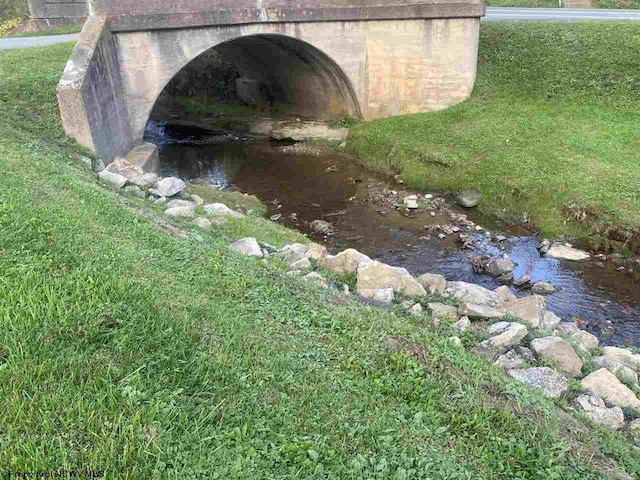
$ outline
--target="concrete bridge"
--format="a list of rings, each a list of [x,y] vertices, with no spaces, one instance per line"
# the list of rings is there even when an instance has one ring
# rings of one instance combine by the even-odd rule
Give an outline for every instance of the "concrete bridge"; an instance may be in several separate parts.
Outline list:
[[[157,98],[176,73],[202,53],[214,48],[227,60],[236,65],[242,77],[264,86],[276,110],[323,119],[337,118],[348,115],[367,120],[403,114],[439,110],[461,102],[471,94],[476,72],[480,17],[485,13],[479,0],[299,0],[186,0],[177,3],[158,0],[89,0],[87,7],[88,17],[79,40],[59,83],[58,96],[65,132],[108,162],[119,156],[127,156],[140,164],[158,157],[155,146],[142,143],[144,129]],[[45,2],[52,8],[52,0],[31,0]]]

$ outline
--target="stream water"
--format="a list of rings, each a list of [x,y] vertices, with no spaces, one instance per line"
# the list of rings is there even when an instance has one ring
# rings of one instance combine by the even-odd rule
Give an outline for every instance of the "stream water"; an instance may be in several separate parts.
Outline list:
[[[145,138],[159,146],[162,175],[175,175],[187,180],[208,182],[222,188],[233,188],[257,196],[269,209],[269,215],[281,223],[300,230],[335,252],[351,247],[388,264],[405,267],[415,276],[428,272],[443,274],[447,279],[471,282],[493,289],[499,286],[497,280],[489,276],[474,273],[468,260],[471,255],[499,256],[506,252],[516,264],[515,279],[528,274],[532,281],[545,281],[559,288],[559,292],[546,296],[548,307],[564,320],[575,320],[584,328],[599,336],[604,344],[640,345],[640,274],[616,271],[616,266],[597,262],[575,263],[540,257],[536,247],[539,239],[523,229],[503,224],[494,218],[482,215],[475,210],[456,207],[448,197],[434,192],[403,192],[404,187],[388,177],[370,171],[360,166],[350,154],[318,152],[311,146],[250,140],[231,134],[216,134],[192,128],[170,127],[160,122],[149,122]],[[433,194],[436,207],[442,202],[442,208],[420,208],[411,212],[393,207],[393,201],[409,193]],[[317,218],[333,224],[335,234],[327,236],[313,232],[308,224]],[[447,226],[457,225],[460,231],[444,233],[434,225]],[[473,224],[465,226],[461,215],[466,215]],[[528,291],[513,290],[518,296],[529,295]]]

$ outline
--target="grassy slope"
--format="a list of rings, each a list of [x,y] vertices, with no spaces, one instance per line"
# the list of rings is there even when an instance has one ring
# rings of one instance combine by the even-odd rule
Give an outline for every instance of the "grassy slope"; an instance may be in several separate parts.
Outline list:
[[[97,185],[93,177],[76,168],[71,158],[79,152],[62,134],[56,110],[54,86],[69,54],[68,44],[49,48],[0,53],[0,394],[0,470],[22,471],[89,468],[107,471],[108,478],[376,479],[592,479],[595,466],[616,470],[612,461],[597,453],[596,443],[630,473],[640,473],[640,463],[621,434],[609,434],[560,418],[554,404],[507,380],[501,372],[467,352],[455,349],[445,338],[449,333],[427,331],[401,311],[387,312],[347,302],[286,275],[276,262],[268,265],[229,254],[226,245],[235,236],[252,234],[277,244],[299,237],[293,232],[251,220],[180,241],[158,227],[158,217],[142,200],[122,198]],[[402,334],[427,345],[428,367],[402,356],[383,355],[380,340],[387,334]]]
[[[573,205],[598,215],[601,221],[609,220],[636,227],[640,225],[640,171],[637,146],[640,141],[640,113],[637,108],[640,80],[637,64],[640,53],[640,25],[629,23],[488,23],[482,25],[479,70],[474,94],[469,101],[446,111],[393,118],[360,124],[351,131],[350,144],[366,163],[378,168],[397,170],[411,184],[446,189],[478,188],[486,195],[481,207],[488,210],[505,208],[513,214],[530,213],[536,223],[551,235],[589,233],[589,228],[565,221],[563,209]]]

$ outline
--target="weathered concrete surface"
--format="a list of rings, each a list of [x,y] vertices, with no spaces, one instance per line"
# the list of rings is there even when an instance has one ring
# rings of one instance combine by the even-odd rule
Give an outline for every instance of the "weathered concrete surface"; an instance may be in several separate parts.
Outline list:
[[[382,6],[366,0],[302,0],[293,5],[287,0],[262,0],[256,4],[253,0],[185,0],[176,4],[159,1],[92,0],[89,4],[94,15],[88,21],[59,86],[59,96],[65,131],[109,162],[141,143],[145,127],[156,100],[170,80],[188,63],[207,50],[215,48],[225,60],[235,64],[243,78],[251,79],[264,90],[266,99],[279,111],[325,120],[347,116],[369,119],[443,109],[467,99],[475,81],[480,17],[485,9],[477,0],[465,0],[460,2],[389,0]]]
[[[72,24],[78,22],[87,17],[88,13],[87,0],[28,0],[31,19],[46,19],[53,22],[53,24]]]
[[[58,86],[57,93],[63,124],[67,135],[74,137],[80,144],[94,151],[108,163],[118,156],[125,156],[134,146],[127,107],[127,98],[122,84],[114,37],[109,29],[105,18],[91,17],[85,24],[78,42],[66,66]]]

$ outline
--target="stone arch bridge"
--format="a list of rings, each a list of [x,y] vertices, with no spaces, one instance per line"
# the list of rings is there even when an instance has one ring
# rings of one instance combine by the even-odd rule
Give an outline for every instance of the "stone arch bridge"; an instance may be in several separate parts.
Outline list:
[[[349,115],[367,120],[396,115],[444,109],[469,97],[475,80],[480,20],[485,8],[478,0],[186,0],[178,2],[155,0],[87,0],[88,18],[58,86],[58,98],[65,131],[108,163],[118,156],[126,156],[139,164],[152,163],[157,154],[155,146],[143,143],[143,133],[154,104],[166,85],[188,63],[211,48],[236,65],[242,77],[263,85],[278,110],[324,119]],[[56,0],[31,0],[47,2],[49,10],[55,9]]]

